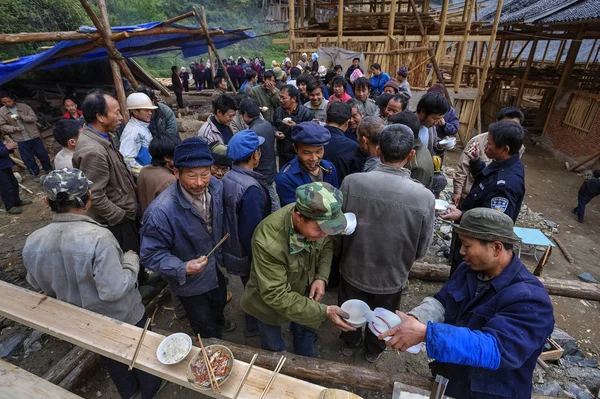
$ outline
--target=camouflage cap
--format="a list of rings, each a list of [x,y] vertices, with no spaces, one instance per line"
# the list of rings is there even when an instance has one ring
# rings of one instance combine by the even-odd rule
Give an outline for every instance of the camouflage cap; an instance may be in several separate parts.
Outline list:
[[[45,193],[49,200],[54,201],[57,199],[59,193],[67,193],[69,200],[81,200],[80,198],[86,195],[92,184],[81,170],[73,168],[64,168],[62,169],[53,171],[48,174],[43,183]]]
[[[346,229],[347,221],[342,211],[343,197],[342,192],[328,183],[322,182],[315,182],[299,186],[296,190],[296,209],[305,217],[316,221],[324,232],[329,235],[339,235]]]
[[[488,208],[473,208],[463,214],[459,225],[453,227],[454,232],[458,234],[486,241],[497,241],[508,244],[514,244],[520,241],[520,238],[515,234],[513,229],[514,225],[513,221],[508,215],[496,210]]]

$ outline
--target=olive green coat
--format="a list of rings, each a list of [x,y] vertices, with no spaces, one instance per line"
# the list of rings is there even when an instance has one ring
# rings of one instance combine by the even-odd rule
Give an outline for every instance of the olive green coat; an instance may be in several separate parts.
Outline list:
[[[313,243],[313,250],[310,252],[305,249],[295,254],[290,253],[290,237],[291,217],[295,204],[289,204],[266,218],[257,227],[252,240],[252,251],[253,257],[249,281],[241,300],[241,307],[245,312],[270,325],[283,325],[290,320],[316,330],[326,318],[326,305],[310,300],[306,295],[313,281],[318,280],[328,281],[333,252],[331,237],[323,238]]]

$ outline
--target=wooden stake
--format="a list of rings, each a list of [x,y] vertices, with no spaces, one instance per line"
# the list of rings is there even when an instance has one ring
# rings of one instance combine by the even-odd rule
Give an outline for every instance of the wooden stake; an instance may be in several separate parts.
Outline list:
[[[208,27],[206,20],[206,16],[204,6],[202,6],[202,20],[200,17],[195,7],[194,10],[196,19],[200,24],[205,33],[207,43],[214,53],[219,61],[222,59],[220,57],[212,39],[209,34]],[[233,84],[225,66],[223,66],[223,71],[226,79],[231,87],[233,94],[237,94],[236,88]],[[213,72],[216,68],[216,65],[213,65]]]
[[[444,39],[448,9],[448,5],[450,0],[442,0],[442,9],[440,17],[440,27],[438,43],[436,58],[437,64],[441,63],[441,59],[445,54],[445,50]],[[445,82],[441,81],[439,82],[443,84]]]
[[[460,48],[457,70],[455,76],[455,83],[454,90],[457,94],[460,90],[460,85],[462,78],[462,73],[464,65],[465,58],[465,54],[469,43],[467,40],[470,33],[472,21],[473,11],[474,6],[477,0],[471,0],[467,8],[467,4],[465,4],[465,9],[467,10],[466,23],[462,44]]]
[[[288,0],[289,22],[289,48],[291,51],[295,50],[295,41],[294,43],[295,37],[295,0]]]
[[[540,277],[546,264],[547,263],[552,251],[552,246],[548,245],[543,255],[540,259],[537,266],[533,273],[535,277]]]
[[[343,6],[344,0],[339,0],[338,5],[338,11],[337,42],[337,46],[341,48],[342,47],[343,37],[343,22],[344,4]]]
[[[568,261],[570,263],[574,263],[574,259],[565,246],[557,237],[553,237],[553,238],[557,245],[563,253],[565,257]]]

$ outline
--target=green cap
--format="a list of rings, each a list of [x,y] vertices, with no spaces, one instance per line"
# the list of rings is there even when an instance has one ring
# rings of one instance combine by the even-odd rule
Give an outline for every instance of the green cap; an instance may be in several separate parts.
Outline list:
[[[324,232],[329,235],[339,235],[346,229],[347,223],[346,218],[342,212],[343,196],[340,190],[325,182],[315,182],[299,186],[296,190],[296,209],[305,217],[316,221]]]
[[[515,244],[521,240],[514,232],[514,224],[512,219],[507,215],[499,211],[487,208],[475,208],[468,211],[463,214],[459,225],[454,226],[454,231],[458,234],[486,241],[497,241],[508,244]]]

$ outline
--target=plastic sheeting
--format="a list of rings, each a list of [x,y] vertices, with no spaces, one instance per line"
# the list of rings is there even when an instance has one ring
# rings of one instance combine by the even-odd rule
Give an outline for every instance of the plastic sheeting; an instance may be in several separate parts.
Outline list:
[[[50,49],[41,53],[23,57],[15,61],[7,63],[0,62],[0,85],[4,84],[27,72],[37,69],[49,69],[74,64],[107,59],[107,50],[102,47],[75,56],[56,56],[60,51],[65,49],[90,42],[84,39],[77,41],[61,41]],[[204,39],[194,40],[184,40],[191,37],[187,34],[155,34],[157,35],[132,37],[115,43],[116,48],[126,57],[146,56],[159,54],[171,51],[182,51],[184,57],[192,57],[207,53],[208,45]],[[231,45],[243,40],[255,37],[255,33],[247,32],[235,32],[217,27],[210,27],[209,30],[222,29],[228,36],[211,36],[217,49]],[[162,22],[152,22],[133,26],[111,27],[113,32],[148,30],[158,26]],[[96,27],[82,26],[78,30],[83,33],[96,33]],[[175,24],[171,24],[166,26],[192,30],[198,30],[198,26],[186,26]]]
[[[323,65],[328,69],[336,65],[340,65],[343,67],[343,71],[346,71],[351,64],[352,66],[352,59],[358,57],[360,60],[360,66],[364,71],[368,71],[368,67],[365,63],[365,58],[363,52],[356,52],[336,47],[321,47],[316,51],[319,56],[318,62],[320,66]],[[310,54],[308,54],[308,58],[310,59]]]

